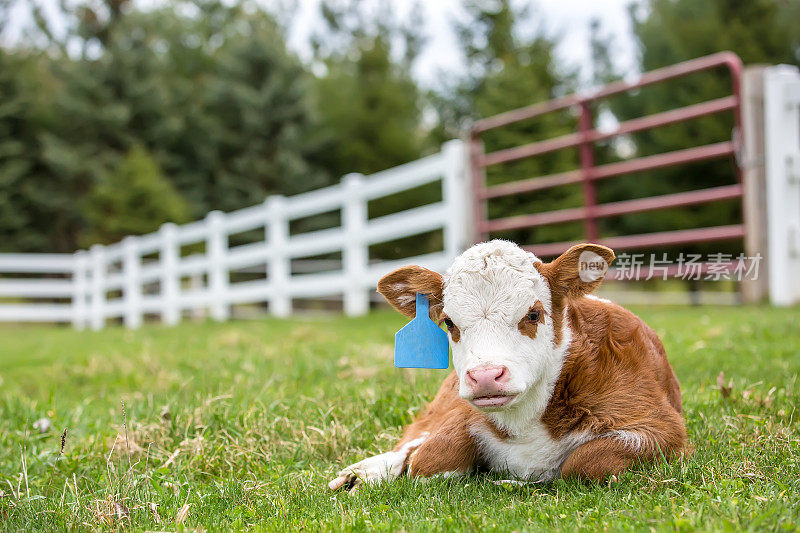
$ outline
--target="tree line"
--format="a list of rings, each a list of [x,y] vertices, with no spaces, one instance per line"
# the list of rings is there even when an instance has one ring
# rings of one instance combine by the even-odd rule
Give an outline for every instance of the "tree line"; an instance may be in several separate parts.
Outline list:
[[[576,91],[580,85],[577,68],[557,61],[558,37],[547,32],[541,21],[547,12],[509,1],[465,1],[462,15],[452,22],[468,69],[431,90],[421,87],[411,73],[427,38],[420,8],[401,18],[387,1],[369,10],[356,0],[324,0],[319,8],[324,25],[311,39],[313,58],[303,61],[286,46],[291,12],[269,12],[251,1],[180,0],[141,10],[129,0],[89,0],[60,6],[62,24],[51,25],[38,3],[31,6],[35,26],[19,41],[0,49],[0,252],[62,252],[152,231],[165,221],[187,222],[215,209],[231,210],[258,203],[271,194],[294,194],[332,184],[348,172],[372,173],[435,152],[443,140],[462,135],[471,120]],[[800,39],[792,24],[799,13],[797,0],[640,0],[629,8],[642,71],[726,49],[736,51],[746,63],[798,63]],[[725,73],[714,73],[677,85],[642,91],[633,97],[610,101],[594,111],[613,114],[618,120],[711,98],[725,92]],[[692,167],[689,171],[668,171],[602,183],[598,192],[601,202],[724,183],[732,174],[716,162]],[[726,118],[712,117],[663,129],[629,138],[627,146],[640,156],[713,140],[731,131]],[[705,223],[736,215],[737,204],[671,211],[634,215],[604,222],[604,234],[671,228],[689,219]],[[564,112],[487,135],[487,149],[513,146],[575,130],[575,117]],[[580,188],[564,187],[536,194],[492,201],[491,216],[504,216],[581,205]],[[566,150],[492,170],[487,177],[493,183],[575,168],[578,153]],[[612,38],[595,23],[585,31],[593,52],[593,83],[620,78]],[[580,225],[562,224],[500,235],[526,242],[580,238]],[[423,189],[369,206],[372,217],[430,194]],[[624,150],[610,142],[596,149],[599,162],[618,160]],[[0,0],[0,32],[5,32],[12,1]]]

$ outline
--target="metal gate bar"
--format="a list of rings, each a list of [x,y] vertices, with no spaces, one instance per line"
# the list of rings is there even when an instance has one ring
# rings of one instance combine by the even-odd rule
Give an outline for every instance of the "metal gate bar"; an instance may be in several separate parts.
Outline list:
[[[743,189],[742,184],[736,184],[699,190],[624,201],[605,203],[591,208],[585,207],[571,208],[528,215],[522,215],[487,221],[484,226],[487,232],[509,230],[535,226],[580,220],[584,219],[590,210],[593,217],[604,217],[690,205],[737,198],[742,197]]]

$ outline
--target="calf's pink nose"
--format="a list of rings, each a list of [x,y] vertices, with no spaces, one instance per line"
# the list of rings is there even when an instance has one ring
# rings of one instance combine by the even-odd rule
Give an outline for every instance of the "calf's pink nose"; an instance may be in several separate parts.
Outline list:
[[[503,393],[505,384],[509,381],[510,377],[508,369],[504,366],[488,365],[472,369],[466,372],[466,380],[472,391],[475,397],[499,395]]]

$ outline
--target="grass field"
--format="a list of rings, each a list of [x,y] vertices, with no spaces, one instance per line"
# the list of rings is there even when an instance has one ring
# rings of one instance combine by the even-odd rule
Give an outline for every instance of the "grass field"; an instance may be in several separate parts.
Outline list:
[[[623,530],[800,530],[800,413],[795,412],[800,386],[800,309],[708,308],[634,309],[660,333],[682,385],[687,422],[695,453],[683,462],[635,469],[610,486],[558,481],[546,486],[500,487],[484,476],[416,483],[405,478],[391,485],[367,487],[354,494],[328,492],[326,484],[338,468],[391,447],[403,427],[433,394],[446,371],[393,369],[392,336],[404,319],[386,311],[357,319],[333,318],[190,324],[168,329],[152,325],[134,333],[118,328],[82,333],[65,328],[0,326],[0,528],[7,530],[112,528],[229,530],[251,527],[266,530],[573,530],[579,528]],[[724,400],[717,382],[720,371],[733,382],[730,396]],[[54,426],[44,434],[32,428],[35,421],[47,416]],[[68,427],[64,452],[60,454],[61,434]]]

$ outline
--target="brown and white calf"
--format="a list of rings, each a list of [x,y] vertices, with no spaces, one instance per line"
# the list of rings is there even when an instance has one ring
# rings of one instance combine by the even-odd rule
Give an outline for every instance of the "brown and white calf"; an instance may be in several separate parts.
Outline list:
[[[590,244],[575,246],[548,264],[510,242],[497,240],[473,246],[457,258],[445,276],[417,266],[402,267],[379,280],[378,291],[400,312],[411,318],[415,313],[415,293],[429,294],[431,319],[447,325],[455,370],[444,381],[436,397],[408,428],[394,450],[364,460],[343,469],[329,485],[333,489],[401,477],[464,474],[479,470],[497,471],[526,480],[547,480],[558,476],[597,480],[619,473],[634,462],[674,457],[684,451],[686,440],[679,385],[659,338],[640,318],[612,302],[589,295],[600,283],[605,270],[581,276],[582,260],[589,256],[609,265],[615,256],[607,247]]]

